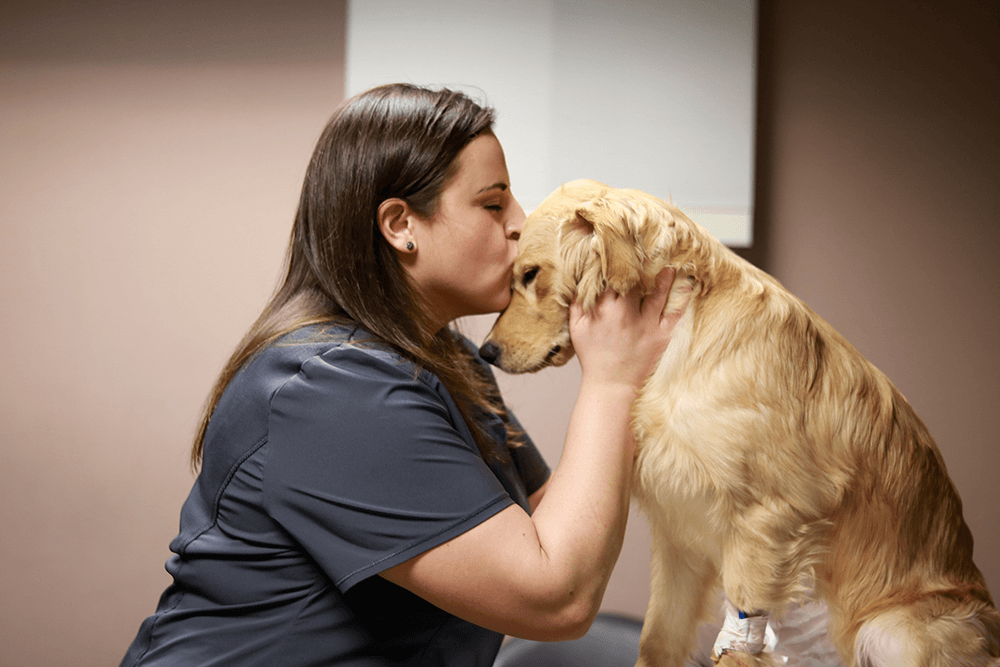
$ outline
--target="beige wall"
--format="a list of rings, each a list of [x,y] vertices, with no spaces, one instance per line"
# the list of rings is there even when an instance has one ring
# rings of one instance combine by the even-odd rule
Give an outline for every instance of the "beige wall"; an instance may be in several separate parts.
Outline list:
[[[194,0],[147,3],[101,0],[89,4],[33,0],[0,8],[0,138],[0,378],[0,475],[0,663],[6,667],[115,666],[170,579],[163,568],[192,477],[186,459],[203,399],[227,355],[264,304],[278,274],[306,163],[323,126],[344,93],[344,3],[321,0],[227,3]]]
[[[227,353],[263,304],[276,278],[306,159],[322,125],[342,95],[343,3],[303,2],[270,16],[264,3],[247,3],[236,17],[192,1],[164,4],[151,30],[148,17],[111,11],[101,20],[54,14],[55,2],[5,5],[1,23],[19,39],[0,39],[0,270],[2,419],[0,428],[0,661],[12,667],[115,664],[167,582],[163,566],[191,478],[185,459],[201,402]],[[996,5],[971,0],[936,3],[896,0],[877,13],[863,0],[835,4],[764,0],[761,11],[758,201],[759,244],[749,253],[841,330],[898,384],[934,432],[966,504],[966,516],[977,538],[977,559],[995,593],[1000,591],[1000,546],[996,532],[1000,376],[998,154],[998,62]],[[569,367],[528,378],[503,379],[518,413],[554,463],[578,376]],[[606,599],[606,608],[640,614],[645,607],[648,548],[641,521],[636,519]]]
[[[980,1],[850,0],[835,3],[765,0],[761,4],[757,212],[765,235],[756,259],[837,328],[894,381],[932,431],[964,502],[964,515],[976,539],[975,558],[994,596],[1000,595],[1000,507],[997,496],[1000,467],[1000,107],[1000,4]]]

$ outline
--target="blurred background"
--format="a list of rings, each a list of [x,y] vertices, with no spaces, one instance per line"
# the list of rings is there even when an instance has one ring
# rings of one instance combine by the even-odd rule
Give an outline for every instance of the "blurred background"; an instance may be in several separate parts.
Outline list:
[[[203,400],[230,351],[259,312],[277,280],[305,166],[319,132],[348,89],[350,5],[322,0],[124,2],[38,0],[0,3],[0,476],[0,664],[11,667],[115,665],[170,579],[163,568],[191,482],[188,454]],[[751,238],[737,251],[774,275],[843,333],[897,384],[934,434],[965,504],[965,515],[976,539],[976,560],[995,596],[1000,593],[1000,505],[995,499],[1000,461],[1000,55],[998,5],[995,1],[849,0],[834,4],[795,0],[761,0],[755,6]],[[580,377],[572,365],[527,377],[500,377],[510,403],[554,465]],[[633,518],[604,609],[642,616],[648,595],[648,537],[641,517]],[[507,155],[514,184],[535,182],[529,156]],[[417,21],[410,40],[396,39],[385,46],[419,54],[425,34]],[[465,325],[475,337],[489,323],[478,317]],[[586,95],[602,96],[599,79]]]

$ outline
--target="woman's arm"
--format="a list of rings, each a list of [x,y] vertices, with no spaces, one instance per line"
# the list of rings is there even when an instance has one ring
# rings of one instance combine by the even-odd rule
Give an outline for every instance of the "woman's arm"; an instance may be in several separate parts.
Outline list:
[[[622,545],[628,512],[634,445],[630,430],[631,407],[638,390],[666,346],[677,317],[661,318],[672,278],[672,273],[658,281],[658,289],[643,301],[638,293],[621,296],[605,293],[591,314],[574,307],[571,312],[571,334],[582,368],[581,390],[572,414],[560,463],[544,487],[531,496],[539,504],[531,516],[514,504],[453,540],[383,572],[382,576],[455,615],[498,632],[533,639],[554,640],[578,637],[585,633],[596,614]]]
[[[548,479],[547,481],[533,493],[529,497],[528,499],[532,514],[536,511],[543,497],[548,486]]]

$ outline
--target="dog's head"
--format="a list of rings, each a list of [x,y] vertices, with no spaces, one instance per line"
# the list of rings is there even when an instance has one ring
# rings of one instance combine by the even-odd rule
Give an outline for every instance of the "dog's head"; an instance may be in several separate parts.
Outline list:
[[[594,181],[580,180],[565,184],[546,198],[524,223],[519,243],[519,254],[514,264],[511,302],[496,322],[481,349],[482,356],[504,370],[513,373],[533,372],[548,366],[565,364],[574,354],[569,334],[569,305],[575,299],[586,309],[592,308],[598,297],[609,287],[622,295],[639,284],[646,291],[652,290],[657,273],[666,266],[679,267],[677,224],[688,219],[670,205],[640,191],[614,189]]]

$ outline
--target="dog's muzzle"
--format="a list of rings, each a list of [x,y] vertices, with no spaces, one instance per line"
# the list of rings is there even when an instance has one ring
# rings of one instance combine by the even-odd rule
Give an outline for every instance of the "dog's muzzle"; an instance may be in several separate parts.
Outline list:
[[[500,347],[491,341],[483,344],[479,349],[479,355],[490,364],[502,369],[501,360],[502,353]],[[555,345],[550,350],[542,363],[543,366],[551,362],[554,357],[562,351],[562,345]]]

